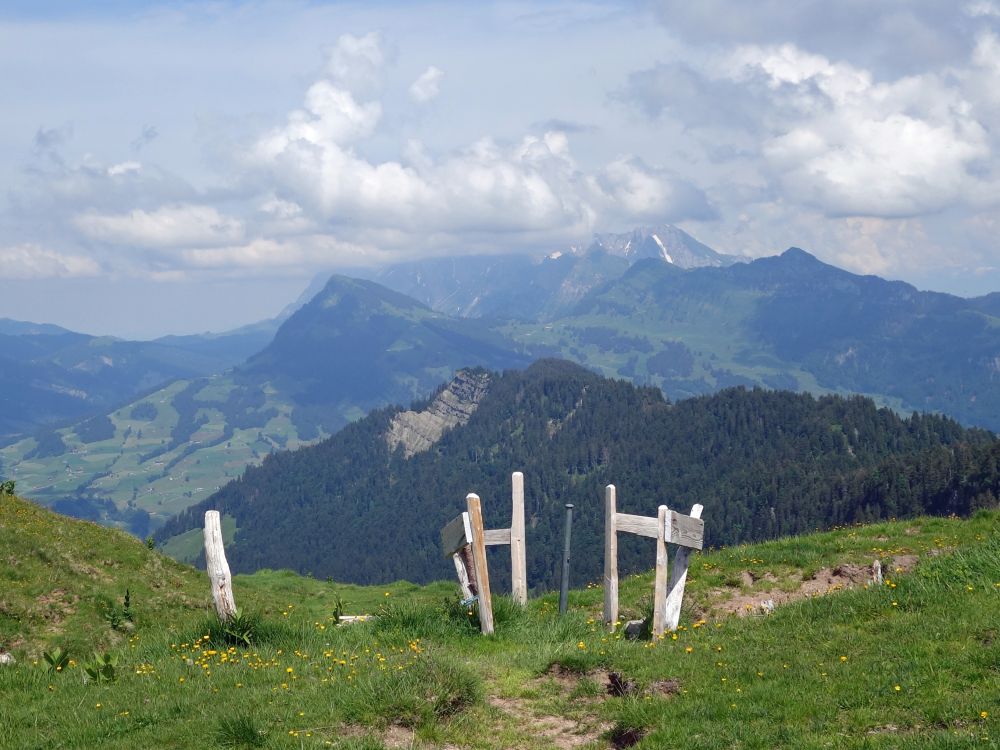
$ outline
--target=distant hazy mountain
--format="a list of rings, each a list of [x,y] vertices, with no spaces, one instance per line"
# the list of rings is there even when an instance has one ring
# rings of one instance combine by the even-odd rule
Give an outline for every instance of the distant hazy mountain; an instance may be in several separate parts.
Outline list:
[[[568,310],[595,287],[621,276],[630,266],[626,259],[596,252],[579,256],[568,253],[537,259],[522,255],[476,256],[422,260],[393,266],[370,275],[377,282],[420,301],[437,311],[458,317],[477,318],[511,318],[521,320],[551,319]]]
[[[630,263],[649,258],[656,258],[681,268],[712,267],[720,267],[747,260],[739,257],[721,254],[674,226],[667,224],[653,227],[641,227],[627,233],[617,234],[595,234],[587,253],[602,252],[627,259]]]
[[[318,445],[276,455],[160,530],[161,540],[185,533],[199,541],[205,509],[216,508],[234,520],[237,531],[226,552],[233,569],[290,568],[319,577],[362,583],[401,579],[428,581],[454,574],[438,548],[438,530],[461,510],[468,491],[482,496],[487,527],[505,527],[510,519],[510,472],[524,471],[526,488],[528,577],[532,586],[554,587],[557,577],[565,502],[574,503],[573,568],[579,582],[599,578],[603,545],[603,487],[615,483],[621,512],[653,516],[659,503],[686,511],[696,502],[704,505],[707,545],[731,544],[858,521],[923,513],[966,513],[980,505],[993,505],[1000,488],[999,447],[988,435],[940,417],[901,418],[867,400],[736,389],[669,405],[658,390],[600,378],[571,363],[547,360],[522,371],[470,373],[411,410],[379,410]],[[647,539],[619,541],[623,569],[649,568],[651,551]],[[499,555],[490,571],[500,591],[509,585],[509,565]],[[446,430],[427,429],[451,417]]]
[[[18,481],[18,489],[27,496],[69,514],[122,525],[141,536],[152,526],[200,499],[271,452],[329,435],[372,409],[426,395],[458,369],[470,364],[500,369],[527,365],[528,359],[519,348],[478,320],[451,318],[372,282],[333,276],[319,294],[288,318],[268,345],[241,365],[222,375],[176,381],[100,418],[19,441],[0,451],[3,474]]]
[[[625,234],[595,234],[592,243],[584,249],[568,248],[537,258],[521,255],[470,256],[432,259],[409,262],[368,273],[367,277],[394,290],[415,298],[437,311],[460,317],[503,318],[522,320],[550,321],[565,314],[589,292],[622,276],[632,264],[643,259],[656,258],[681,268],[730,265],[745,259],[718,253],[671,224],[637,229]]]
[[[275,317],[224,332],[166,336],[150,341],[131,341],[110,337],[76,333],[55,325],[0,319],[0,446],[20,434],[32,434],[48,425],[61,425],[91,414],[97,414],[172,380],[202,376],[223,372],[263,349],[273,338],[280,325],[323,288],[330,274],[316,275],[299,298],[288,305]]]

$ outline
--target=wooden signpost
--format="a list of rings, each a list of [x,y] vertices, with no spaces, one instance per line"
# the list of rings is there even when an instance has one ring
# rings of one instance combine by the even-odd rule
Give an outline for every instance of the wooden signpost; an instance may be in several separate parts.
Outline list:
[[[457,516],[441,530],[441,543],[443,554],[453,559],[464,599],[468,602],[478,600],[481,630],[485,634],[493,634],[492,604],[485,548],[489,545],[511,545],[511,564],[512,594],[515,602],[524,605],[527,598],[523,473],[515,472],[512,476],[512,522],[509,528],[485,530],[483,523],[480,498],[475,494],[469,494],[466,499],[467,511]]]
[[[656,518],[617,513],[615,486],[609,484],[605,489],[605,522],[604,623],[611,631],[617,626],[618,616],[617,533],[622,532],[653,538],[656,543],[656,563],[654,585],[654,608],[652,632],[656,636],[662,636],[666,629],[675,630],[678,624],[687,572],[690,550],[703,548],[704,523],[701,519],[702,505],[694,505],[689,517],[670,510],[665,506],[659,506]],[[671,543],[677,545],[673,570],[668,586],[668,568],[667,545]]]

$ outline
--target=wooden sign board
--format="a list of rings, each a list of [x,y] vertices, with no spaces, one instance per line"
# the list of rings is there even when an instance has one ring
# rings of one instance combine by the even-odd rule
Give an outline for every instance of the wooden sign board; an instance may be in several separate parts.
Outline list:
[[[449,557],[466,545],[472,542],[471,526],[468,512],[463,512],[446,525],[441,531],[441,543],[443,555]]]
[[[665,542],[699,550],[703,549],[704,533],[704,521],[699,518],[681,514],[675,511],[670,511],[665,528]]]

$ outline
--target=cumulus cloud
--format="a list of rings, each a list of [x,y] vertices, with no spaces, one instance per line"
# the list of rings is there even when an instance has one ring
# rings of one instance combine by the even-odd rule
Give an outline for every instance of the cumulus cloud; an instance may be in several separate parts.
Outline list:
[[[74,221],[78,229],[91,239],[114,245],[124,245],[151,248],[164,248],[197,245],[225,245],[241,240],[244,235],[244,224],[235,218],[223,215],[214,207],[203,205],[178,204],[165,206],[149,211],[138,209],[119,214],[81,213],[76,216]]]
[[[9,246],[0,246],[0,278],[14,280],[92,276],[98,275],[101,270],[97,262],[93,259],[82,255],[64,254],[30,243]]]
[[[409,94],[412,99],[419,103],[425,103],[437,97],[440,91],[440,82],[444,75],[443,71],[432,65],[427,68],[409,87]]]
[[[962,71],[927,73],[880,81],[872,71],[791,45],[739,45],[700,64],[668,63],[634,74],[621,94],[651,117],[671,119],[696,130],[706,158],[717,163],[736,164],[766,180],[785,202],[811,205],[829,216],[907,217],[932,212],[971,200],[988,191],[990,180],[984,176],[993,153],[992,136],[976,103],[977,93],[960,84]],[[983,35],[972,55],[972,62],[984,70],[1000,60],[1000,45],[993,49],[991,35]],[[996,89],[983,81],[982,92]]]
[[[762,74],[771,89],[797,112],[798,117],[765,141],[762,154],[791,193],[816,204],[832,215],[906,216],[942,209],[976,187],[975,164],[990,155],[987,131],[976,119],[968,102],[936,75],[909,77],[886,83],[875,82],[870,72],[845,63],[834,63],[822,56],[807,53],[790,44],[777,47],[743,47],[732,56],[730,74],[737,80]]]
[[[672,177],[664,170],[645,167],[625,156],[598,173],[581,170],[572,155],[567,134],[556,130],[525,136],[513,144],[486,137],[444,154],[431,155],[417,140],[404,144],[402,159],[369,160],[360,150],[381,124],[381,103],[361,100],[339,82],[353,77],[342,61],[335,66],[337,77],[316,81],[307,91],[303,107],[290,113],[285,124],[267,132],[243,155],[246,164],[318,220],[369,230],[392,230],[400,237],[418,235],[423,239],[430,235],[495,232],[539,236],[563,234],[563,239],[589,233],[597,221],[610,223],[706,215],[707,199],[692,186]],[[431,67],[414,85],[422,98],[431,97],[441,73]],[[381,58],[367,42],[363,68]]]

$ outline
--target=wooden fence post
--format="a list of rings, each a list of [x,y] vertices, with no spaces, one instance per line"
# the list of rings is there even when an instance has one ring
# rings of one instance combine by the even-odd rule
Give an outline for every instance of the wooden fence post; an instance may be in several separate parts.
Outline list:
[[[614,485],[610,484],[605,487],[605,541],[604,564],[604,624],[609,630],[614,631],[618,618],[618,579],[617,556],[616,490]]]
[[[525,530],[524,491],[524,480],[522,472],[513,472],[512,477],[512,517],[510,533],[512,596],[515,603],[522,605],[527,604],[526,563]]]
[[[668,509],[666,505],[659,505],[657,516],[657,526],[658,532],[655,539],[656,545],[656,563],[654,583],[654,607],[652,629],[653,635],[657,637],[664,635],[666,621],[667,587],[667,575],[668,561],[666,539],[669,533],[667,529]]]
[[[215,608],[221,622],[227,622],[234,616],[236,609],[232,589],[232,582],[230,569],[225,556],[220,516],[219,511],[212,510],[205,512],[204,540],[206,557],[206,567],[211,586]]]
[[[678,546],[675,554],[666,604],[666,629],[673,631],[678,627],[684,590],[688,569],[688,559],[691,551],[690,547]],[[690,516],[699,520],[704,507],[699,504],[694,504],[691,510]]]
[[[475,493],[470,493],[467,497],[467,505],[472,535],[471,542],[477,590],[480,623],[482,633],[488,635],[494,632],[492,605],[486,555],[485,533],[480,498]]]

